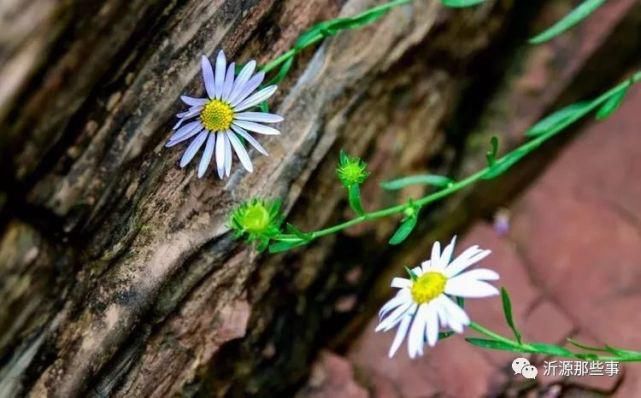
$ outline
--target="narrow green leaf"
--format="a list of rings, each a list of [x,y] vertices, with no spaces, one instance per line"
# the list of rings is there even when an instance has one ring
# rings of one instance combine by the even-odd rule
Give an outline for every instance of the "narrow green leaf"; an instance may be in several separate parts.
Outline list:
[[[571,344],[575,346],[584,350],[596,351],[601,352],[607,352],[608,350],[604,348],[595,346],[591,346],[586,344],[581,343],[571,338],[567,338],[566,340]]]
[[[489,180],[497,177],[503,174],[510,168],[524,157],[529,152],[521,151],[514,151],[501,159],[488,169],[486,173],[483,175],[482,179]]]
[[[445,332],[439,332],[438,339],[439,340],[443,340],[452,336],[456,333],[452,331],[447,331]]]
[[[455,8],[461,8],[468,7],[480,4],[484,2],[486,0],[441,0],[442,4],[448,7]]]
[[[469,343],[479,347],[489,349],[509,351],[516,352],[523,352],[523,350],[518,347],[499,341],[486,339],[470,337],[466,339]]]
[[[595,361],[599,359],[599,356],[593,353],[579,353],[575,354],[575,358],[576,357],[583,360],[590,361]]]
[[[629,85],[617,92],[608,99],[599,109],[596,114],[596,120],[603,120],[607,118],[615,112],[621,105],[625,97],[628,92],[631,85]]]
[[[323,33],[327,28],[327,26],[331,23],[331,19],[330,21],[324,21],[315,25],[314,25],[305,31],[299,36],[294,45],[294,48],[301,49],[307,46],[325,35]]]
[[[528,343],[528,345],[534,348],[537,353],[541,353],[555,356],[566,357],[570,357],[574,355],[572,352],[563,347],[545,343]]]
[[[274,243],[269,245],[269,252],[273,254],[287,251],[291,249],[305,245],[308,242],[304,240],[299,240],[297,241],[282,241]]]
[[[352,17],[343,17],[321,22],[311,27],[299,36],[294,47],[297,49],[301,49],[322,38],[334,35],[343,30],[352,29],[356,29],[372,23],[376,21],[386,14],[390,9],[409,2],[406,0],[396,0],[380,6],[372,8]]]
[[[430,185],[441,188],[446,187],[455,182],[448,177],[437,175],[427,174],[425,175],[414,175],[383,182],[379,185],[386,190],[398,190],[411,185]]]
[[[641,356],[641,352],[628,350],[617,348],[607,345],[606,344],[605,348],[607,351],[613,353],[613,354],[622,358],[631,357],[637,357]]]
[[[458,305],[462,308],[464,308],[464,302],[465,302],[463,297],[456,296],[456,301]]]
[[[506,321],[509,326],[512,330],[515,337],[518,343],[521,344],[522,342],[521,338],[521,334],[516,327],[513,318],[511,301],[508,293],[505,288],[501,288],[501,292],[503,309]]]
[[[286,231],[291,234],[295,235],[299,238],[303,240],[307,241],[310,239],[311,235],[310,233],[306,233],[302,231],[292,224],[288,223],[286,225]]]
[[[405,265],[405,269],[409,276],[412,281],[416,281],[418,278],[416,274],[409,268],[406,266]]]
[[[547,41],[559,35],[573,27],[591,14],[597,9],[604,4],[606,0],[586,0],[578,6],[563,18],[546,30],[539,34],[529,40],[530,44],[539,44]]]
[[[292,57],[288,59],[280,66],[279,71],[276,76],[275,76],[267,83],[263,85],[266,86],[277,84],[284,80],[293,65],[294,57]]]
[[[352,29],[356,29],[372,23],[376,21],[386,14],[388,10],[369,10],[372,12],[365,12],[354,17],[340,18],[330,21],[331,22],[326,28],[326,34],[334,35],[335,34],[342,30]]]
[[[492,136],[490,140],[490,149],[487,151],[486,156],[488,166],[493,167],[496,162],[496,158],[498,151],[498,139],[496,136]]]
[[[393,245],[397,245],[401,243],[408,237],[415,227],[417,223],[417,216],[416,214],[412,216],[405,218],[401,223],[399,227],[389,241],[389,244]]]
[[[535,137],[544,134],[562,123],[566,122],[570,118],[582,116],[592,105],[592,101],[583,101],[581,102],[575,103],[561,109],[545,117],[528,129],[524,134],[528,137]]]
[[[348,193],[348,199],[350,206],[357,215],[363,215],[364,211],[362,205],[359,185],[356,184],[349,186]]]

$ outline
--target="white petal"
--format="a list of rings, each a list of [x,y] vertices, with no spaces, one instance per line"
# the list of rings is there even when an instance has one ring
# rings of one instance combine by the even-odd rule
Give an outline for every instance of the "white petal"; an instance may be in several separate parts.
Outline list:
[[[405,289],[406,290],[401,290],[397,293],[395,297],[391,299],[380,309],[378,314],[380,318],[384,317],[389,311],[405,303],[410,303],[411,299],[409,290]]]
[[[253,172],[253,167],[249,156],[246,150],[240,140],[236,136],[234,132],[228,132],[227,134],[230,141],[232,145],[234,150],[239,158],[240,161],[244,168],[249,172]]]
[[[203,131],[192,141],[186,150],[181,159],[180,163],[180,167],[183,168],[191,161],[198,151],[204,142],[207,137],[207,132]]]
[[[223,86],[221,97],[222,101],[227,101],[231,93],[233,87],[234,81],[235,68],[235,64],[233,61],[228,67]]]
[[[412,358],[423,354],[424,336],[426,323],[426,319],[428,306],[424,304],[418,306],[418,310],[411,326],[408,338],[408,352],[410,357]]]
[[[206,104],[210,100],[206,98],[197,98],[184,95],[180,97],[183,102],[188,105],[193,106],[198,106]]]
[[[212,67],[210,61],[204,54],[201,58],[201,66],[203,74],[204,85],[209,98],[213,100],[215,92],[214,76]]]
[[[416,267],[411,270],[413,274],[417,276],[417,277],[422,275],[424,273],[421,267],[419,266],[417,267]]]
[[[446,304],[441,300],[449,300],[445,295],[441,295],[432,301],[438,315],[440,325],[445,328],[449,327],[454,331],[458,333],[463,333],[463,325],[455,318],[449,315],[446,308]]]
[[[177,123],[176,123],[172,129],[173,130],[177,130],[182,124],[186,119],[182,118],[181,117]]]
[[[391,287],[398,288],[407,288],[411,286],[412,284],[411,280],[404,278],[396,277],[392,279],[391,286]]]
[[[240,103],[256,90],[260,85],[264,79],[265,75],[263,72],[259,72],[248,80],[240,89],[236,95],[232,95],[230,99],[230,105],[234,106]]]
[[[482,250],[477,247],[479,246],[474,246],[467,249],[453,261],[450,265],[445,268],[445,272],[446,276],[451,277],[456,275],[465,269],[481,260],[492,252],[489,250]]]
[[[200,132],[203,128],[200,121],[194,121],[189,123],[182,127],[173,134],[168,141],[165,146],[167,147],[171,147],[185,140],[190,138],[194,135]]]
[[[400,346],[407,333],[410,324],[412,320],[412,317],[408,315],[408,316],[404,317],[401,322],[398,329],[395,337],[389,351],[388,355],[391,359]]]
[[[188,119],[197,115],[201,113],[203,106],[194,106],[187,111],[176,115],[177,116],[183,119]]]
[[[398,307],[393,311],[384,319],[382,320],[376,328],[375,331],[379,331],[382,330],[386,331],[392,328],[401,320],[403,316],[413,313],[412,309],[416,307],[416,303],[408,302]]]
[[[225,173],[228,178],[230,175],[232,163],[233,156],[232,155],[232,150],[230,141],[226,131],[225,134]]]
[[[217,172],[220,179],[222,179],[224,175],[225,155],[225,139],[226,135],[222,132],[218,132],[217,135],[215,154],[215,158],[217,167]]]
[[[500,277],[499,274],[492,270],[483,268],[478,268],[480,269],[476,269],[458,274],[455,278],[469,278],[477,280],[499,280]]]
[[[284,120],[282,116],[276,114],[261,112],[243,112],[235,114],[235,120],[240,120],[257,122],[262,123],[276,123],[281,122]]]
[[[231,127],[233,130],[235,132],[246,140],[256,149],[262,154],[267,156],[268,154],[264,147],[254,138],[247,132],[245,130],[238,126],[232,125]]]
[[[461,325],[467,325],[470,323],[470,319],[462,308],[457,304],[445,295],[441,295],[438,299],[439,304],[442,304],[448,315],[448,322],[452,326],[452,321],[456,322]]]
[[[239,112],[252,107],[256,106],[269,98],[274,94],[277,89],[277,85],[273,85],[264,88],[252,95],[236,105],[232,104],[235,112]]]
[[[221,98],[225,77],[227,67],[226,60],[224,53],[221,49],[218,53],[216,61],[215,80],[215,98]]]
[[[431,260],[428,260],[421,263],[421,268],[423,273],[430,271],[432,267],[431,266]]]
[[[228,99],[230,103],[238,96],[252,75],[256,65],[256,61],[252,60],[245,65],[241,70],[236,79],[234,83],[232,91]]]
[[[493,286],[485,282],[461,277],[450,278],[446,283],[445,290],[445,294],[467,298],[479,298],[493,296],[499,294],[498,290]]]
[[[441,266],[444,268],[449,264],[454,250],[456,240],[456,236],[454,236],[449,244],[446,246],[441,255]]]
[[[235,121],[231,124],[242,128],[246,130],[252,131],[260,134],[271,135],[279,135],[280,131],[272,127],[262,125],[254,122],[244,121]]]
[[[438,269],[442,269],[441,258],[440,242],[437,241],[433,243],[430,260],[433,268]]]
[[[198,178],[201,178],[205,173],[211,161],[215,147],[215,140],[216,142],[215,133],[209,132],[204,152],[201,159],[198,170]]]
[[[432,301],[426,305],[427,309],[426,314],[426,333],[425,333],[427,340],[429,346],[433,347],[437,343],[439,330],[439,324],[438,315],[435,303]]]

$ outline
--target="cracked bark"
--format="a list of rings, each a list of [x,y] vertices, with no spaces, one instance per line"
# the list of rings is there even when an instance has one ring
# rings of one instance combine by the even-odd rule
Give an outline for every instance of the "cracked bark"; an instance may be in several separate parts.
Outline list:
[[[0,243],[0,396],[254,396],[268,396],[292,390],[301,381],[320,343],[338,334],[358,307],[348,304],[368,295],[375,275],[392,256],[384,245],[396,222],[392,220],[353,229],[338,241],[328,237],[299,252],[276,256],[261,255],[232,239],[225,224],[231,205],[256,195],[283,198],[291,219],[303,229],[316,228],[345,216],[344,194],[334,181],[334,167],[340,147],[367,157],[373,174],[363,190],[367,208],[390,204],[397,198],[376,194],[378,180],[422,169],[448,170],[462,151],[443,131],[470,78],[483,79],[470,68],[480,55],[497,46],[513,2],[492,2],[465,12],[444,11],[436,1],[416,1],[363,30],[341,34],[302,54],[272,106],[287,119],[281,126],[282,136],[262,139],[270,154],[267,159],[252,155],[257,171],[250,176],[236,168],[229,180],[220,182],[210,173],[199,181],[191,167],[181,171],[176,165],[181,151],[163,149],[181,94],[201,92],[198,57],[224,47],[230,59],[266,61],[290,47],[300,33],[318,20],[355,13],[377,2],[366,0],[207,1],[107,0],[100,2],[30,0],[0,4],[3,29],[0,45],[0,112],[2,164],[2,235]],[[394,256],[395,264],[417,256],[412,253]]]

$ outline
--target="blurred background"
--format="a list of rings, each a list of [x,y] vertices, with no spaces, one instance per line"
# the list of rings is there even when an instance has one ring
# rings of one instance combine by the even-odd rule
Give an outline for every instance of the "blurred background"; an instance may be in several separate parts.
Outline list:
[[[512,297],[515,319],[526,339],[563,344],[568,336],[589,343],[640,349],[641,306],[641,141],[638,136],[641,90],[634,86],[620,109],[606,121],[586,120],[551,141],[499,179],[485,182],[422,210],[420,225],[400,247],[386,245],[398,222],[397,218],[362,225],[279,256],[259,252],[233,239],[226,226],[230,207],[252,196],[283,198],[289,221],[304,230],[315,230],[353,216],[334,172],[340,148],[366,159],[372,173],[362,189],[365,208],[375,209],[427,194],[429,187],[414,186],[395,193],[381,190],[380,181],[426,172],[460,178],[483,167],[490,136],[499,136],[502,154],[524,142],[523,131],[550,111],[607,90],[641,65],[641,3],[633,0],[611,0],[575,29],[541,46],[528,45],[527,38],[551,25],[581,2],[570,0],[529,1],[493,0],[466,10],[445,9],[437,0],[417,0],[361,30],[343,33],[301,53],[271,107],[286,118],[279,137],[259,137],[271,156],[252,153],[256,171],[249,175],[238,168],[223,182],[210,173],[199,181],[192,170],[177,167],[181,151],[162,148],[180,109],[179,95],[202,92],[198,58],[222,49],[240,64],[252,58],[263,64],[291,47],[300,33],[321,20],[353,14],[381,2],[370,0],[68,0],[0,0],[0,396],[105,397],[227,396],[232,397],[641,397],[641,365],[622,364],[618,376],[550,377],[541,374],[545,357],[528,357],[540,368],[537,380],[527,380],[511,371],[512,353],[480,351],[457,336],[441,342],[420,359],[410,360],[403,347],[393,360],[386,357],[394,333],[374,334],[377,309],[391,295],[390,280],[429,256],[432,243],[459,235],[458,252],[475,243],[494,252],[482,264],[498,271]],[[499,298],[471,301],[467,307],[473,320],[508,335]]]

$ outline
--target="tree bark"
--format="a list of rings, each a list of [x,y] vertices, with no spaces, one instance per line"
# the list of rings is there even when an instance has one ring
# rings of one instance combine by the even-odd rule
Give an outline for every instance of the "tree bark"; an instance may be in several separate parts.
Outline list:
[[[372,0],[216,0],[114,0],[96,1],[10,0],[0,4],[0,112],[2,167],[0,266],[0,396],[68,397],[81,396],[275,396],[295,390],[320,344],[341,333],[372,288],[375,275],[388,265],[416,261],[416,250],[391,254],[386,243],[398,220],[390,220],[351,229],[338,240],[328,237],[302,250],[277,256],[262,254],[232,239],[226,221],[232,205],[254,196],[283,198],[290,220],[304,230],[317,228],[350,215],[334,170],[340,148],[365,157],[373,174],[362,190],[366,208],[391,205],[401,197],[378,193],[377,181],[419,170],[447,171],[460,161],[464,137],[447,135],[444,130],[471,78],[484,79],[473,67],[498,48],[514,7],[511,1],[490,1],[469,11],[446,11],[436,1],[418,0],[391,13],[373,25],[333,37],[298,57],[293,71],[279,89],[273,108],[285,118],[281,136],[262,139],[271,156],[252,155],[257,170],[250,175],[236,167],[228,180],[218,181],[211,172],[197,180],[193,167],[178,168],[179,148],[163,149],[182,95],[202,92],[198,58],[222,48],[239,63],[255,57],[262,64],[291,47],[299,34],[317,21],[341,15],[351,15],[379,2]]]

